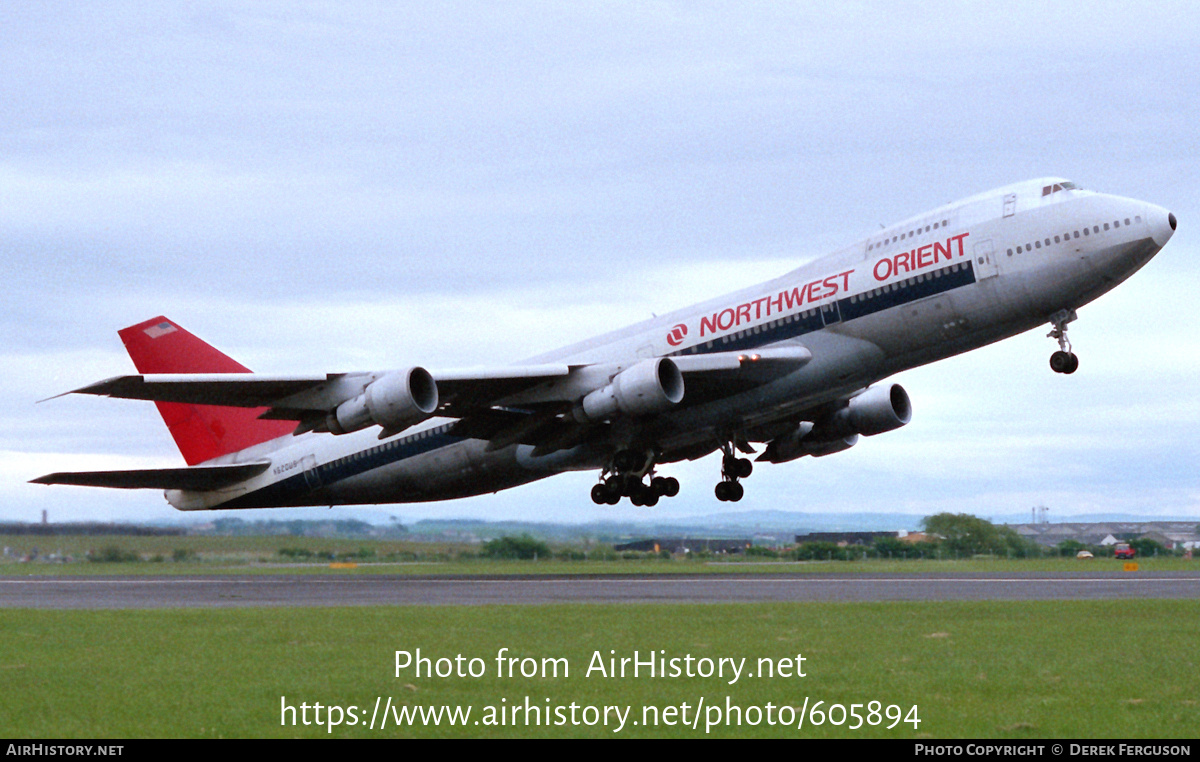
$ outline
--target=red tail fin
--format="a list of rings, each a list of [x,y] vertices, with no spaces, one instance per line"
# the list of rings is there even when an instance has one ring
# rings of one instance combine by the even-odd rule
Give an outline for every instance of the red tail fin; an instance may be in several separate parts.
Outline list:
[[[160,402],[155,402],[186,462],[192,465],[288,434],[296,427],[293,422],[257,419],[264,409],[256,409]],[[118,331],[139,373],[246,373],[248,369],[167,319],[161,316]]]

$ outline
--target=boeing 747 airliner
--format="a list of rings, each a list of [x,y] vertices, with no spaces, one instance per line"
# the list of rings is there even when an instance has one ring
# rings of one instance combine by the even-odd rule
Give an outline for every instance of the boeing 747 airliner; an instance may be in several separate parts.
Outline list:
[[[662,465],[722,452],[718,500],[739,501],[753,466],[746,453],[772,464],[836,453],[908,423],[912,413],[908,394],[896,383],[878,383],[892,374],[974,349],[1046,324],[1057,345],[1049,364],[1056,373],[1073,374],[1080,364],[1066,336],[1077,309],[1119,284],[1148,262],[1173,236],[1178,221],[1169,211],[1145,202],[1089,191],[1061,178],[1044,178],[1003,187],[912,217],[768,282],[506,367],[432,371],[422,368],[282,377],[257,375],[162,316],[119,331],[140,375],[115,377],[74,391],[79,393],[155,401],[188,466],[182,468],[49,474],[35,483],[165,489],[167,502],[181,510],[435,501],[495,492],[569,470],[595,470],[599,477],[590,494],[595,503],[650,506],[679,492],[678,480],[658,473]]]

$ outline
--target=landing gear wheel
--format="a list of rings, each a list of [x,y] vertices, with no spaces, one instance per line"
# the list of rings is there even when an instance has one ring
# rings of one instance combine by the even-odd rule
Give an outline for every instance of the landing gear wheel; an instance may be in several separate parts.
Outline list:
[[[618,504],[622,496],[622,491],[618,481],[611,477],[609,479],[593,486],[590,493],[592,501],[598,505],[614,505]]]
[[[1050,362],[1050,366],[1054,372],[1064,374],[1072,374],[1078,369],[1079,365],[1078,357],[1074,353],[1065,351],[1056,351],[1051,355]]]
[[[1050,358],[1050,366],[1053,372],[1058,373],[1065,373],[1070,363],[1070,353],[1063,351],[1055,351]]]
[[[744,495],[744,488],[738,482],[732,481],[721,481],[716,486],[714,491],[718,500],[724,502],[737,502],[741,500]]]
[[[654,494],[663,497],[673,497],[677,495],[679,491],[679,484],[678,480],[672,477],[654,477],[650,484],[650,488]]]

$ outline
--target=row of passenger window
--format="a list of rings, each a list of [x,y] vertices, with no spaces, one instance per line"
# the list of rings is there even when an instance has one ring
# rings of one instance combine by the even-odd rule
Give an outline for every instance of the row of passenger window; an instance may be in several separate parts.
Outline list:
[[[881,248],[892,243],[914,237],[917,235],[948,226],[948,220],[942,220],[939,222],[935,222],[930,225],[926,225],[922,228],[920,227],[874,242],[868,244],[868,252],[876,248]]]
[[[337,467],[379,453],[396,449],[401,446],[425,439],[435,435],[440,434],[452,427],[448,424],[418,432],[406,437],[395,439],[374,448],[330,461],[323,465],[328,468]]]
[[[882,294],[910,287],[918,283],[941,277],[945,274],[967,268],[967,263],[957,263],[947,267],[910,277],[904,280],[882,286],[850,297],[851,304],[877,297]]]
[[[811,318],[817,314],[820,309],[814,308],[768,322],[760,325],[720,337],[720,343],[724,344],[754,334],[775,328],[784,324],[805,319]],[[712,346],[714,342],[709,342],[708,346]]]
[[[1101,225],[1095,225],[1090,228],[1086,227],[1069,233],[1053,236],[1053,244],[1060,244],[1074,239],[1078,239],[1112,229],[1119,229],[1122,225],[1122,220],[1115,220],[1111,223],[1106,222]],[[1015,253],[1019,254],[1024,252],[1043,248],[1043,244],[1047,247],[1052,245],[1051,238],[1047,237],[1042,241],[1036,241],[1015,247]],[[1123,224],[1129,227],[1132,223],[1130,218],[1125,218]],[[1014,253],[1014,248],[1007,248],[1007,255],[1011,257]],[[1140,215],[1133,218],[1133,222],[1141,223],[1142,219]]]

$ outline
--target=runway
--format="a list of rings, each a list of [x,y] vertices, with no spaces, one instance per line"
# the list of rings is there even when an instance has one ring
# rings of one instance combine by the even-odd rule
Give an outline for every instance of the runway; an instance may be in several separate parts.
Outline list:
[[[364,574],[112,577],[0,577],[0,608],[87,609],[119,609],[284,606],[484,605],[574,603],[676,603],[1045,600],[1200,599],[1199,572],[1120,572],[976,574],[867,574],[845,573],[664,575],[522,576],[461,577]]]

